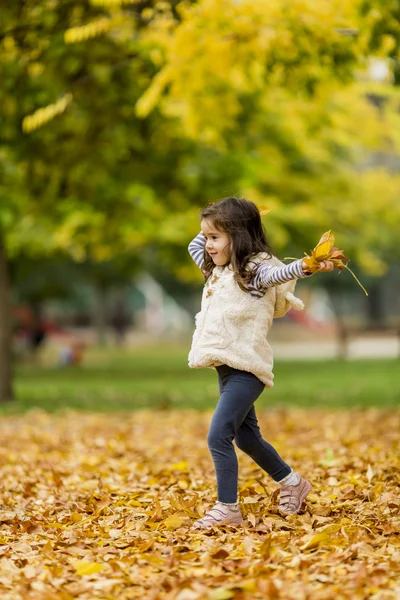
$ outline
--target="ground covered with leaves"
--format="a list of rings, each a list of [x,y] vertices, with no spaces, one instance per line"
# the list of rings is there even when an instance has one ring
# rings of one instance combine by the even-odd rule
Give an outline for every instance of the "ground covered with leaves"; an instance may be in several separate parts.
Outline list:
[[[189,525],[215,502],[215,476],[205,439],[211,414],[188,411],[143,411],[120,415],[30,412],[26,415],[3,417],[0,427],[2,444],[0,450],[0,592],[2,600],[143,599],[209,600],[240,599],[398,599],[400,595],[400,458],[399,447],[400,411],[331,411],[275,409],[258,414],[263,435],[278,448],[284,459],[314,484],[304,514],[284,517],[277,514],[277,486],[246,456],[238,450],[240,469],[240,499],[246,525],[242,528],[227,527],[204,532],[191,530]]]

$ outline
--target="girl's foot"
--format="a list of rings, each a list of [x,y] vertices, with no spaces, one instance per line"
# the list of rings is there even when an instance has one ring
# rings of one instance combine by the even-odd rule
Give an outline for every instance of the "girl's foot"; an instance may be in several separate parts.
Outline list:
[[[312,488],[311,484],[305,479],[300,476],[300,482],[296,485],[281,486],[280,495],[279,511],[284,514],[296,514],[301,510],[303,503]]]
[[[197,529],[204,529],[210,527],[224,525],[239,525],[243,523],[243,519],[239,505],[228,505],[218,501],[212,509],[207,512],[205,516],[198,520],[193,524],[192,528]]]

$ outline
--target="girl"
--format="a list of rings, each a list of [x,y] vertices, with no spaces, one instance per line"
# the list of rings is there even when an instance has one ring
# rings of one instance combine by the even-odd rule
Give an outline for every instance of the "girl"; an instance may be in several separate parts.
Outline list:
[[[273,256],[263,228],[259,211],[255,204],[244,199],[229,197],[204,209],[201,213],[201,232],[189,245],[189,252],[204,274],[205,282],[200,312],[195,316],[196,326],[189,355],[189,367],[194,368],[215,367],[218,374],[220,398],[211,422],[207,440],[216,472],[218,501],[206,515],[194,523],[193,528],[205,528],[217,525],[237,525],[244,522],[237,499],[238,477],[238,461],[232,442],[247,454],[281,486],[279,509],[282,514],[297,514],[311,489],[311,484],[282,460],[279,454],[261,435],[254,407],[255,402],[265,388],[273,387],[273,359],[271,349],[267,341],[267,334],[274,317],[281,317],[293,306],[301,310],[304,304],[292,294],[297,279],[309,276],[306,265],[301,259],[285,265]],[[331,261],[320,262],[320,271],[330,271],[335,267]]]

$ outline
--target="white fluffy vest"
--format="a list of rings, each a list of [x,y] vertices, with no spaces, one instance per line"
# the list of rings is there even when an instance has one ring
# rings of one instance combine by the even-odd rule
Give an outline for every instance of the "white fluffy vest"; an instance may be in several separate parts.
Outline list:
[[[188,359],[190,368],[216,367],[222,364],[253,373],[268,387],[273,387],[273,357],[271,347],[266,339],[274,317],[282,317],[293,306],[298,309],[304,308],[301,301],[293,296],[296,280],[273,287],[267,288],[264,295],[252,295],[241,290],[235,280],[232,266],[214,267],[213,274],[205,284],[202,297],[201,310],[195,317],[196,326]],[[261,261],[269,263],[274,266],[284,266],[276,257],[269,258],[265,253],[261,253],[251,260],[255,264]]]

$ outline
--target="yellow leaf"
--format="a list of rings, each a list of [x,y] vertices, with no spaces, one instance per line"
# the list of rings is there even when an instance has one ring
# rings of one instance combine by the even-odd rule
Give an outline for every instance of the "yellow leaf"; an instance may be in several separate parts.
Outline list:
[[[83,517],[80,513],[74,512],[70,514],[70,520],[75,523],[75,522],[79,522],[82,521]]]
[[[324,233],[321,238],[314,250],[313,254],[317,260],[324,260],[329,257],[330,252],[333,247],[334,243],[334,237],[330,230]]]
[[[208,600],[228,600],[233,597],[234,597],[235,594],[233,590],[230,590],[226,588],[216,588],[210,592],[209,597],[208,595]]]
[[[73,98],[72,93],[67,93],[56,102],[45,107],[38,109],[33,114],[25,116],[22,122],[22,128],[24,132],[28,133],[40,127],[65,111],[68,105],[72,102]]]
[[[133,499],[132,501],[131,499],[128,503],[129,506],[133,506],[140,507],[142,506],[142,503],[138,501]]]
[[[86,576],[94,574],[100,572],[105,566],[98,563],[92,562],[88,562],[79,560],[74,562],[73,565],[76,571],[76,574],[82,576]]]
[[[319,268],[319,264],[317,260],[313,257],[306,256],[303,260],[307,265],[312,272],[314,272],[318,270]]]
[[[144,553],[139,555],[141,559],[142,559],[148,563],[156,565],[164,565],[165,561],[161,556],[152,555],[151,553],[145,554]]]
[[[173,470],[186,471],[188,467],[187,461],[183,460],[170,466],[168,469],[169,470]]]
[[[333,247],[334,241],[334,235],[333,235],[331,230],[329,230],[322,234],[322,235],[317,245],[317,246],[323,244],[327,242],[328,243]]]
[[[339,269],[340,273],[344,269],[348,270],[368,297],[368,293],[351,269],[348,266],[349,259],[344,254],[342,250],[333,246],[334,242],[334,236],[330,230],[322,235],[316,247],[312,251],[310,256],[305,253],[305,256],[302,261],[307,265],[308,269],[311,273],[317,273],[320,269],[320,262],[327,260],[333,262],[334,267]],[[286,256],[284,260],[291,259],[296,260],[295,258]],[[346,264],[341,261],[346,260]]]
[[[253,592],[257,590],[256,583],[257,582],[253,579],[251,580],[250,580],[240,583],[239,586],[241,589],[249,592]]]
[[[260,548],[259,551],[264,560],[265,559],[269,558],[271,550],[271,544],[272,540],[270,535],[267,535],[269,536],[265,539]]]
[[[315,250],[315,258],[318,260],[324,260],[328,258],[331,247],[332,246],[328,243],[330,242],[326,242],[322,244],[317,246]]]
[[[172,514],[168,518],[164,520],[164,523],[168,528],[175,529],[179,527],[183,524],[184,520],[184,518],[176,514]]]
[[[312,549],[324,544],[324,542],[329,541],[329,546],[332,543],[331,534],[336,532],[340,530],[341,525],[332,525],[327,527],[322,531],[311,538],[301,549],[306,550]]]
[[[262,217],[272,211],[271,210],[271,209],[265,206],[261,206],[257,208],[259,208],[259,212]]]
[[[105,17],[103,17],[85,25],[78,26],[67,29],[64,34],[64,39],[65,43],[70,44],[80,42],[92,38],[96,37],[110,30],[112,23],[112,19]]]

